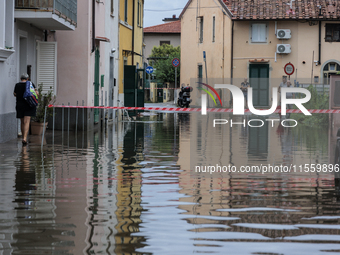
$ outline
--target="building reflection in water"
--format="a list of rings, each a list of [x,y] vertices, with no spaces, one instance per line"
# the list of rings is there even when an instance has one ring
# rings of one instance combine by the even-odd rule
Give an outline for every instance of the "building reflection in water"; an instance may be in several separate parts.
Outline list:
[[[143,210],[141,203],[141,191],[142,181],[141,176],[142,172],[141,170],[142,166],[138,164],[143,160],[144,138],[144,123],[130,123],[124,136],[120,156],[118,160],[117,175],[118,180],[117,185],[117,209],[114,214],[117,218],[117,224],[115,227],[115,243],[114,254],[137,254],[135,250],[144,246],[142,243],[146,238],[131,235],[134,233],[139,232],[139,226],[141,222],[140,216]]]
[[[233,173],[196,174],[192,164],[186,161],[188,148],[191,149],[191,160],[197,164],[210,165],[236,165],[238,170],[240,166],[258,166],[262,164],[281,165],[328,164],[330,148],[327,147],[329,134],[327,128],[311,128],[301,125],[296,128],[285,128],[276,121],[273,128],[270,123],[261,128],[244,127],[243,125],[222,125],[213,127],[213,119],[225,119],[226,115],[214,114],[204,116],[192,114],[190,126],[191,138],[187,140],[180,137],[180,150],[178,163],[183,170],[180,174],[179,182],[181,189],[181,193],[189,197],[181,198],[180,202],[193,202],[195,205],[179,205],[179,208],[185,210],[187,215],[219,216],[240,218],[235,222],[228,220],[229,229],[223,230],[229,232],[244,232],[258,233],[267,237],[273,238],[313,234],[340,234],[338,229],[307,228],[285,229],[279,225],[269,228],[262,224],[277,224],[290,225],[302,223],[314,224],[319,222],[305,219],[313,216],[332,215],[337,215],[337,209],[340,204],[334,203],[334,190],[330,189],[333,185],[333,174],[304,173],[280,174]],[[192,225],[202,224],[216,224],[218,222],[201,218],[193,218],[188,220]],[[210,232],[221,231],[220,226],[206,228],[195,227],[196,232]],[[248,116],[242,117],[226,116],[241,124],[245,118],[247,123],[252,117]],[[256,209],[252,211],[246,208],[281,208],[276,211]],[[300,213],[285,213],[284,208],[300,211]],[[252,224],[238,224],[237,222],[247,222]],[[260,225],[252,227],[255,223]]]

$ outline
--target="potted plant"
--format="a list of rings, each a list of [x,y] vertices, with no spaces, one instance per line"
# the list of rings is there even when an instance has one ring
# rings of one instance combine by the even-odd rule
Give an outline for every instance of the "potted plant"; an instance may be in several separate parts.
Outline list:
[[[39,92],[38,100],[38,104],[36,112],[36,117],[32,118],[31,127],[31,131],[32,135],[40,135],[42,134],[44,129],[46,129],[48,123],[46,122],[44,127],[45,107],[46,109],[46,120],[53,115],[53,108],[49,108],[48,105],[53,104],[54,104],[55,100],[55,96],[53,94],[52,90],[50,90],[46,93],[42,93],[43,85],[39,83],[38,88],[38,94]]]

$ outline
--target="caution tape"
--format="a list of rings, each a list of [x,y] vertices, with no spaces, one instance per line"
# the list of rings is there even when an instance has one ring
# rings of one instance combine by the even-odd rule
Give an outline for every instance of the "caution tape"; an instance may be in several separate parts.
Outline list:
[[[162,107],[118,107],[96,106],[78,106],[58,105],[50,105],[47,107],[52,108],[63,108],[96,109],[102,109],[123,110],[137,110],[156,111],[160,111],[181,112],[200,112],[202,108],[184,108]],[[224,113],[222,112],[232,113],[234,109],[224,108],[207,108],[207,112],[211,112]],[[314,109],[307,110],[311,113],[340,113],[340,110],[315,109]],[[287,108],[286,113],[302,113],[302,111],[297,109],[288,109]],[[278,109],[273,112],[276,113],[281,113],[281,109]],[[245,113],[250,112],[250,110],[249,109],[245,109]]]
[[[157,90],[160,89],[158,90],[165,89],[176,89],[176,88],[143,88],[146,90]],[[177,90],[178,89],[180,88],[177,88]]]

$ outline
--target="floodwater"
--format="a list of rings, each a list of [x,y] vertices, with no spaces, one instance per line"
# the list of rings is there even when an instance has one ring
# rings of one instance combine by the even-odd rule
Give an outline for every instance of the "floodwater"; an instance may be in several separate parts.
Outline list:
[[[286,128],[276,122],[273,126],[269,123],[260,128],[223,125],[213,128],[213,118],[230,119],[230,114],[202,116],[197,113],[164,113],[137,118],[137,121],[108,124],[99,131],[90,133],[56,132],[54,140],[48,132],[42,151],[40,137],[31,136],[31,143],[23,148],[19,140],[0,145],[0,255],[17,254],[120,254],[263,254],[267,255],[290,254],[340,254],[340,197],[338,175],[333,173],[301,172],[276,174],[232,173],[196,174],[190,165],[195,161],[205,164],[212,162],[240,167],[265,164],[290,166],[289,165],[319,164],[328,166],[336,162],[336,134],[340,124],[337,116],[330,116],[329,124],[321,127],[299,125],[294,128]],[[250,120],[253,116],[246,116],[246,121]],[[242,123],[241,118],[234,120]]]

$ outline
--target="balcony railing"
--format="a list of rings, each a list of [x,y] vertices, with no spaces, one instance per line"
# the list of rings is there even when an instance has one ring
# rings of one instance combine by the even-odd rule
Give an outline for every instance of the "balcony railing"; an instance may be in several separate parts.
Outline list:
[[[72,23],[77,23],[77,0],[15,0],[15,9],[31,9],[43,11],[50,11],[68,20]]]

